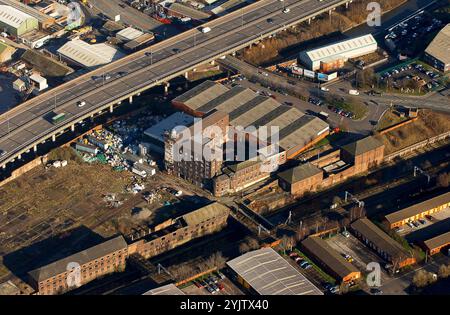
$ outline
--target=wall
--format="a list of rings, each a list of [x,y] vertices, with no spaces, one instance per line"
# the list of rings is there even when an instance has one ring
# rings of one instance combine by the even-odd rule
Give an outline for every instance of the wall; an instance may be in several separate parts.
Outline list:
[[[38,158],[35,159],[17,169],[12,172],[11,176],[0,182],[0,187],[6,184],[20,176],[38,166],[46,164],[48,160],[48,156],[46,154],[45,156]]]

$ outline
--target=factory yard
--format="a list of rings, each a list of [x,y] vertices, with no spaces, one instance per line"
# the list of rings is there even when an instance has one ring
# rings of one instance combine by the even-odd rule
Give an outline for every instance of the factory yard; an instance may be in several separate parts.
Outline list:
[[[189,198],[190,193],[186,184],[182,183],[178,186],[172,182],[170,176],[155,175],[145,180],[145,189],[138,193],[128,191],[135,180],[130,172],[115,172],[110,166],[98,164],[78,163],[70,160],[66,167],[56,169],[52,167],[48,169],[37,168],[0,188],[0,251],[3,259],[19,250],[27,249],[37,243],[46,241],[55,237],[63,237],[65,232],[72,235],[72,230],[81,228],[86,230],[83,237],[90,237],[92,233],[101,238],[106,238],[119,233],[128,233],[146,225],[148,220],[161,220],[177,211],[197,206],[200,197]],[[183,202],[165,189],[157,189],[169,185],[183,190]],[[31,262],[21,259],[15,266],[16,274],[28,270]],[[0,270],[0,280],[9,276],[7,269],[2,266]],[[153,192],[156,197],[153,202],[147,203],[144,198]],[[46,257],[45,252],[40,252],[38,257]],[[45,250],[53,251],[53,247],[49,246]],[[148,211],[153,215],[145,216]],[[34,260],[33,265],[40,263]]]

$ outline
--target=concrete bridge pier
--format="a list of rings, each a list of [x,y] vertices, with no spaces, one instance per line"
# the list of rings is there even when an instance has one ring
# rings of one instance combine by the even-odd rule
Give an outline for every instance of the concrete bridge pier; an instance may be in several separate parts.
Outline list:
[[[4,164],[0,167],[2,167],[2,169],[6,169],[6,164]]]
[[[17,159],[19,159],[20,161],[21,157],[21,155],[20,153],[17,157]]]
[[[309,18],[308,21],[308,25],[310,25],[311,24],[311,20],[313,19]]]
[[[213,60],[209,63],[214,66],[216,62],[214,61],[216,60]]]
[[[188,80],[189,78],[189,72],[185,72],[184,75],[185,79]]]
[[[75,130],[75,125],[71,125],[71,126],[70,128],[73,133]]]
[[[130,96],[129,99],[129,103],[132,104],[133,102],[133,96]]]
[[[113,105],[110,105],[109,110],[110,113],[113,113]]]
[[[55,142],[56,140],[56,135],[54,135],[56,134],[52,135],[52,142]]]
[[[33,150],[35,152],[37,152],[37,145],[34,145]]]

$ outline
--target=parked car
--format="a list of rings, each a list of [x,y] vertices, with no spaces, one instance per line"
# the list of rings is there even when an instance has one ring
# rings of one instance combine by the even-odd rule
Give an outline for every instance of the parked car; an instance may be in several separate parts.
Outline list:
[[[414,228],[414,226],[412,222],[410,221],[408,223],[407,221],[407,225],[411,228]]]
[[[376,295],[382,295],[383,293],[383,291],[377,288],[371,288],[370,291],[371,294]]]
[[[426,215],[425,217],[431,222],[435,219],[430,215]]]
[[[353,262],[353,257],[352,256],[348,254],[345,254],[343,255],[345,259],[349,262]]]
[[[419,227],[420,225],[417,221],[413,221],[412,223],[415,227]]]
[[[214,294],[216,292],[212,287],[208,285],[209,286],[206,286],[207,291],[212,294]]]
[[[299,263],[303,261],[304,260],[300,257],[297,257],[293,260],[297,263]]]
[[[298,257],[298,253],[294,252],[292,252],[288,255],[291,257]]]
[[[350,237],[350,233],[346,230],[341,233],[344,237],[349,238]]]
[[[426,222],[424,219],[419,219],[419,221],[418,219],[419,223],[423,225],[427,223]]]

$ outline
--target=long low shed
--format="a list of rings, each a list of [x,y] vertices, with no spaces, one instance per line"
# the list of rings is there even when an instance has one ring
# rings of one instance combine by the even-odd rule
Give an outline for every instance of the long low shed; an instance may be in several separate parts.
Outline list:
[[[361,272],[337,252],[320,237],[312,236],[304,240],[301,244],[308,255],[312,256],[315,261],[334,277],[341,282],[348,283],[357,280],[361,277]]]
[[[392,213],[385,216],[385,219],[390,229],[397,227],[399,227],[411,221],[414,221],[437,212],[444,210],[450,206],[450,192],[448,192],[435,197],[419,203],[413,205],[398,211]]]
[[[424,246],[426,251],[431,255],[437,254],[438,253],[443,249],[450,246],[450,231],[448,231],[448,232],[424,241]]]

